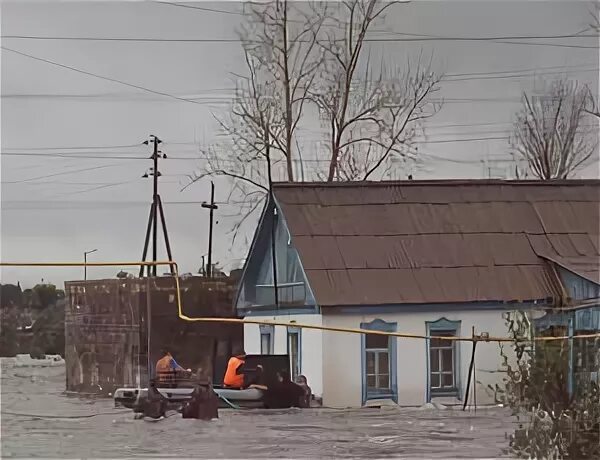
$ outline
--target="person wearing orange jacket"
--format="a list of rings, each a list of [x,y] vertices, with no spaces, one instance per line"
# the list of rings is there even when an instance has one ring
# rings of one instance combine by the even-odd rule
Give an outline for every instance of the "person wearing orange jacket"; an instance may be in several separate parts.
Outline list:
[[[160,386],[169,385],[174,385],[176,382],[177,372],[189,372],[189,369],[185,369],[178,364],[173,357],[168,349],[164,348],[161,352],[162,358],[157,361],[155,371],[155,375]]]
[[[246,354],[247,353],[243,352],[234,356],[229,359],[226,371],[223,382],[223,385],[226,387],[236,389],[242,389],[245,384],[244,374],[242,368],[245,363]]]

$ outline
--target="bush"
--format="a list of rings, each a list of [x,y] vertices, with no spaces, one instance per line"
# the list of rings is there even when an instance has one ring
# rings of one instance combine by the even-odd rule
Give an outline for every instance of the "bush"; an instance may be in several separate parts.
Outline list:
[[[574,352],[570,348],[570,340],[532,341],[533,330],[526,314],[519,311],[505,315],[511,340],[510,347],[514,353],[507,353],[504,346],[500,346],[505,374],[504,383],[493,388],[498,402],[510,407],[520,426],[511,437],[510,450],[521,457],[552,459],[564,458],[579,459],[600,459],[600,387],[584,372],[573,382],[574,392],[569,392],[569,354]],[[550,331],[553,335],[566,335],[566,330]],[[591,348],[598,350],[597,338],[594,343]]]

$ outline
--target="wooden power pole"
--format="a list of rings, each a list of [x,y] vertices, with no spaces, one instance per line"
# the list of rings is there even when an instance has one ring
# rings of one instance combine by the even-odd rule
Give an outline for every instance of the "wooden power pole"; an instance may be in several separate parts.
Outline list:
[[[158,179],[161,175],[158,166],[158,158],[168,158],[158,150],[158,145],[163,142],[152,134],[150,142],[153,144],[153,155],[149,158],[153,160],[153,167],[141,177],[147,178],[152,175],[153,179],[153,196],[145,238],[142,260],[145,263],[150,239],[150,235],[152,232],[152,261],[157,262],[157,256],[158,214],[160,215],[165,245],[169,261],[173,261],[162,202],[158,190]],[[157,265],[147,266],[147,276],[157,276]],[[146,266],[141,266],[139,276],[143,277]],[[150,141],[145,141],[144,144],[148,145]],[[173,273],[173,266],[170,271]]]

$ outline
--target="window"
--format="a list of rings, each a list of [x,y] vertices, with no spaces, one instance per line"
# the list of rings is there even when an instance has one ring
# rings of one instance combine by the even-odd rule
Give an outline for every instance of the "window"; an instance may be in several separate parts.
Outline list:
[[[261,354],[266,355],[266,354],[270,354],[271,346],[271,334],[269,333],[261,333]]]
[[[452,330],[445,331],[431,331],[430,348],[430,387],[432,392],[439,391],[456,391],[454,370],[455,368],[455,342],[435,337],[438,336],[454,336],[456,331]]]
[[[300,329],[291,327],[288,327],[288,353],[290,361],[290,370],[291,374],[290,377],[294,382],[301,373],[301,356],[300,333]]]
[[[396,339],[388,336],[376,334],[362,334],[362,381],[363,405],[367,400],[374,399],[391,399],[397,402],[397,386]],[[377,319],[369,323],[362,323],[360,328],[364,329],[391,332],[396,331],[396,323],[388,323],[381,320]]]
[[[263,355],[268,355],[273,354],[274,345],[273,341],[274,331],[274,327],[269,325],[260,325],[260,353]]]
[[[451,396],[460,397],[459,374],[460,365],[459,367],[458,342],[441,338],[442,337],[453,337],[458,335],[460,326],[460,321],[450,321],[443,318],[437,321],[426,323],[429,338],[427,346],[428,372],[428,377],[427,400],[430,401],[432,396]]]
[[[378,335],[367,335],[365,348],[366,358],[366,369],[367,391],[372,390],[390,390],[390,362],[389,358],[390,352],[389,341],[390,343],[390,337]]]

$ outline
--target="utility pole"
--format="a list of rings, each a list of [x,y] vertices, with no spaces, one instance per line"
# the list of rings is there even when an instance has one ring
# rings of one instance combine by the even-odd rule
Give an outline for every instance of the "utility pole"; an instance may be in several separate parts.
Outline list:
[[[215,189],[214,184],[211,180],[211,199],[210,204],[204,202],[201,204],[202,208],[208,209],[210,210],[209,217],[209,227],[208,258],[208,262],[207,266],[206,275],[209,278],[213,276],[212,257],[213,226],[214,212],[218,207],[214,201],[214,193]]]
[[[152,159],[153,157],[153,204],[155,211],[153,217],[153,262],[157,262],[157,223],[158,223],[156,210],[158,203],[158,179],[159,175],[158,164],[158,146],[159,140],[155,136],[153,139],[153,146],[154,144]],[[153,276],[156,276],[157,272],[157,265],[152,266]]]
[[[158,161],[159,157],[166,159],[167,156],[158,150],[158,145],[163,142],[152,134],[150,142],[153,144],[153,155],[149,158],[153,160],[153,167],[142,176],[144,178],[153,177],[153,197],[146,233],[142,259],[145,262],[150,239],[150,233],[152,230],[152,247],[153,245],[152,258],[153,263],[157,261],[157,245],[158,223],[158,213],[160,212],[163,233],[169,262],[173,260],[171,250],[162,203],[158,190],[158,177],[162,176],[158,168]],[[147,272],[148,276],[157,276],[157,265],[148,266]],[[140,278],[144,276],[145,266],[141,266],[139,274]],[[149,144],[149,141],[144,141],[145,146]],[[175,270],[171,266],[171,274]]]
[[[271,235],[272,270],[274,290],[274,300],[276,309],[279,309],[279,298],[277,276],[277,268],[276,245],[276,221],[277,215],[272,186],[272,171],[270,157],[270,149],[269,140],[267,136],[266,149],[267,169],[268,174],[269,196],[269,201],[273,206],[272,214]],[[268,128],[266,131],[268,137]]]

